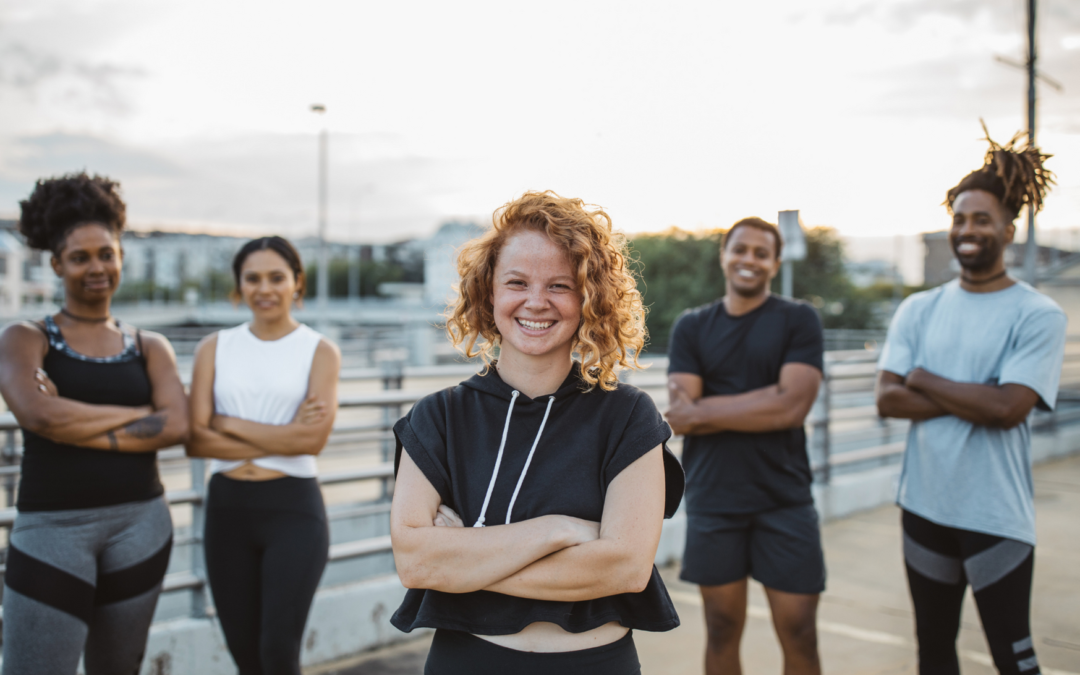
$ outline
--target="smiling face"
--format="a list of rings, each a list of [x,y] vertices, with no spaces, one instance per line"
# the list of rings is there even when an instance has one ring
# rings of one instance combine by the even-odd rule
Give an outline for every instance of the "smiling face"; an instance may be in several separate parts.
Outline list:
[[[52,257],[51,264],[56,275],[63,279],[66,297],[90,304],[96,304],[109,299],[118,287],[121,277],[122,253],[118,236],[105,225],[93,223],[75,227],[67,234],[60,252]]]
[[[300,283],[283,257],[273,250],[264,249],[253,252],[247,256],[241,267],[239,292],[244,301],[258,318],[272,321],[290,313],[296,295],[301,291]]]
[[[962,268],[970,272],[979,273],[991,272],[1004,265],[1003,254],[1006,246],[1013,241],[1015,227],[996,196],[986,191],[974,189],[961,192],[952,203],[953,221],[949,236],[951,246]]]
[[[779,270],[780,262],[776,255],[776,242],[772,233],[750,226],[741,226],[728,236],[720,255],[721,266],[725,276],[728,290],[746,298],[760,296],[768,290],[769,284]]]
[[[498,254],[493,276],[492,304],[495,323],[501,337],[500,360],[502,364],[522,358],[538,358],[569,359],[581,317],[582,298],[567,253],[543,234],[535,231],[524,231],[509,238]]]

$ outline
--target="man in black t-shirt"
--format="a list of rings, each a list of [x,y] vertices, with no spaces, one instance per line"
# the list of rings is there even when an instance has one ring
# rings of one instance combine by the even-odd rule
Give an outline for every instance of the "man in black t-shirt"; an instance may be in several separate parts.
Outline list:
[[[748,576],[764,584],[789,675],[820,673],[815,626],[818,597],[824,589],[825,573],[817,515],[810,490],[812,480],[803,426],[822,379],[823,345],[821,322],[812,306],[769,295],[769,283],[779,270],[782,242],[776,226],[755,217],[739,221],[725,234],[720,253],[727,294],[716,302],[685,312],[674,325],[669,352],[670,410],[665,414],[675,433],[684,435],[683,462],[686,472],[687,539],[681,578],[700,585],[707,624],[706,674],[740,673],[739,644],[746,616]]]

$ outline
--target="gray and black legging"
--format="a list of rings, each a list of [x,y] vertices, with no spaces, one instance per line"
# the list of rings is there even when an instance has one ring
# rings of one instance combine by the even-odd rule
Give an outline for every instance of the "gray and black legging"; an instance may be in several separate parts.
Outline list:
[[[17,516],[11,532],[6,569],[3,603],[3,674],[8,675],[50,675],[75,673],[84,650],[86,675],[109,675],[138,672],[145,648],[146,639],[168,563],[173,533],[169,511],[163,497],[149,500],[85,509],[22,512]]]
[[[216,473],[209,484],[204,542],[208,576],[217,614],[231,654],[241,675],[300,675],[301,644],[308,613],[328,558],[329,534],[325,508],[318,482],[313,478],[286,477],[264,481],[239,481]]]
[[[915,613],[920,675],[960,675],[956,646],[966,585],[971,585],[995,666],[1002,675],[1036,675],[1040,672],[1030,632],[1030,606],[1034,550],[1031,545],[1010,539],[942,526],[904,510],[902,517],[905,561]]]

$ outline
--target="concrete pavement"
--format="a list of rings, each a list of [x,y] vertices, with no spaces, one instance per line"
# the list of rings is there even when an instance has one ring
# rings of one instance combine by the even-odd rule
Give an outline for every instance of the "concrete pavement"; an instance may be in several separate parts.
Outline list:
[[[825,524],[823,532],[829,574],[828,589],[822,597],[818,625],[823,671],[834,675],[917,674],[912,615],[901,556],[899,511],[891,505]],[[1036,551],[1033,609],[1033,635],[1043,675],[1080,675],[1080,455],[1037,466],[1035,476],[1039,542]],[[677,566],[661,570],[683,622],[678,629],[665,633],[634,633],[645,674],[698,675],[703,672],[704,626],[697,587],[678,581]],[[422,675],[429,636],[377,651],[335,664],[306,670],[305,675]],[[766,600],[760,586],[752,583],[749,616],[742,649],[744,673],[781,673],[781,655],[769,620]],[[958,644],[964,675],[990,675],[994,672],[974,604],[968,592]]]

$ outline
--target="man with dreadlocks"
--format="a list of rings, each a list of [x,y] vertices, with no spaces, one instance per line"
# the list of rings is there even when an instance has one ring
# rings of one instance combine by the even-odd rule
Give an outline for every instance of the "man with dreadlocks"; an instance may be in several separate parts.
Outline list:
[[[1055,404],[1064,350],[1066,316],[1052,300],[1006,274],[1003,252],[1015,235],[1014,221],[1025,205],[1038,210],[1054,178],[1042,165],[1048,156],[1018,135],[1002,147],[988,138],[990,146],[983,166],[948,191],[945,203],[953,217],[949,240],[961,267],[961,278],[905,299],[892,322],[878,368],[876,398],[881,416],[912,419],[897,499],[902,511],[904,557],[915,613],[920,675],[959,675],[956,642],[965,590],[970,583],[995,665],[999,673],[1033,675],[1039,672],[1030,632],[1030,606],[1035,530],[1028,413],[1036,406],[1049,411]]]

